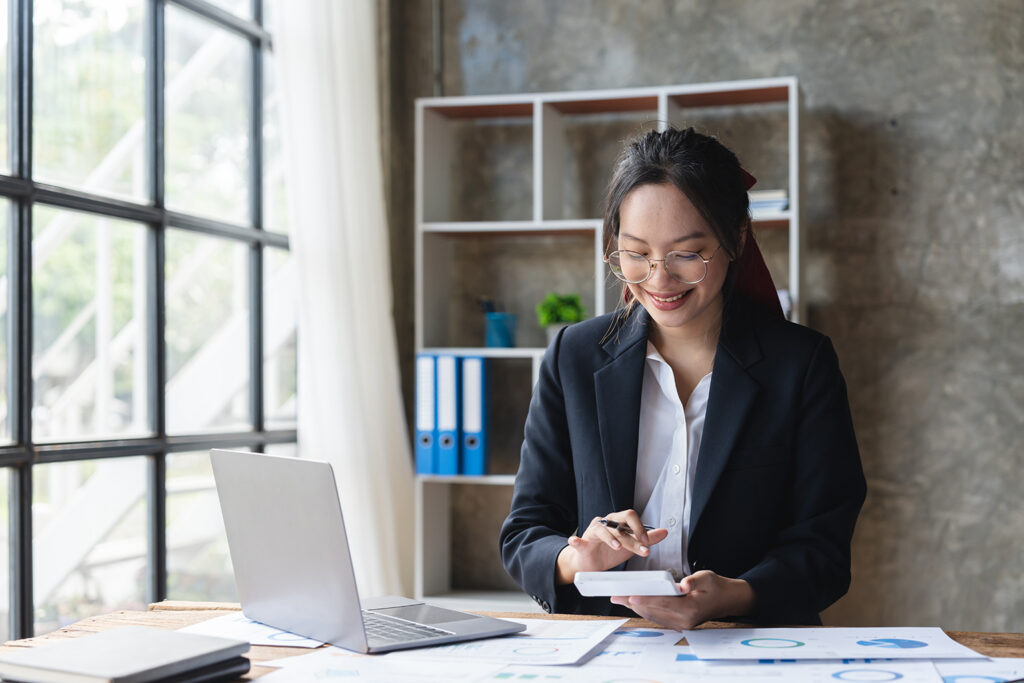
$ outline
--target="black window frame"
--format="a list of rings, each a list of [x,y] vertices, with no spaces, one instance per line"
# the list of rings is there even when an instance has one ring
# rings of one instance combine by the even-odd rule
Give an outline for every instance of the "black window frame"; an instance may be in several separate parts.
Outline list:
[[[0,197],[10,200],[8,259],[8,400],[12,444],[0,445],[0,466],[9,470],[10,638],[15,639],[34,636],[32,529],[33,466],[50,463],[145,455],[147,462],[147,602],[156,602],[167,598],[166,499],[166,456],[170,453],[203,450],[215,447],[264,449],[267,445],[297,443],[297,429],[265,429],[263,398],[263,265],[265,248],[290,249],[288,236],[263,229],[263,56],[272,50],[271,36],[263,26],[262,0],[251,0],[251,19],[243,18],[205,0],[145,0],[145,106],[147,167],[151,202],[114,198],[35,181],[32,174],[33,0],[9,0],[8,80],[10,175],[0,175]],[[139,222],[147,228],[146,303],[148,402],[151,437],[35,444],[32,437],[32,209],[35,204]],[[166,208],[164,193],[164,111],[165,9],[169,5],[184,9],[249,42],[251,90],[249,105],[250,183],[249,227]],[[251,430],[169,436],[166,431],[165,410],[166,351],[165,340],[164,239],[168,230],[192,231],[222,238],[249,246],[250,375],[249,404]]]

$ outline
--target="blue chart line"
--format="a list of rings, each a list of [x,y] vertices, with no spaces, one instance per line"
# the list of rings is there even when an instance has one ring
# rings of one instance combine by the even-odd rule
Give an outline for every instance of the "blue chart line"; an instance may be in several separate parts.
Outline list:
[[[267,636],[268,639],[278,641],[297,641],[308,640],[308,638],[304,636],[283,631],[274,633]]]
[[[655,637],[661,637],[661,632],[637,629],[635,630],[625,630],[615,631],[613,635],[628,637],[642,638]]]
[[[982,683],[986,682],[1003,683],[1006,679],[1003,677],[998,677],[985,675],[971,674],[946,675],[943,678],[944,683]]]
[[[742,645],[755,648],[778,649],[786,649],[804,646],[806,643],[797,640],[777,638],[754,638],[741,641]]]
[[[893,649],[911,649],[927,647],[928,643],[916,640],[897,638],[877,638],[877,639],[858,641],[858,645],[870,647],[879,647]]]
[[[850,669],[833,673],[832,677],[838,680],[863,682],[894,681],[903,678],[902,674],[895,672],[873,669]]]

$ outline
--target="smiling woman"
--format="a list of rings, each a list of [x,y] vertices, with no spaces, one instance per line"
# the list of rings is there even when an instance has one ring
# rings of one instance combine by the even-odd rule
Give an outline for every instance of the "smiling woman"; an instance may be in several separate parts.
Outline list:
[[[672,628],[690,628],[706,620],[733,617],[772,623],[820,623],[818,613],[845,593],[850,581],[850,539],[866,491],[839,361],[827,337],[784,320],[751,231],[747,191],[753,180],[740,166],[734,154],[714,139],[694,131],[671,129],[648,133],[626,147],[617,164],[607,197],[604,227],[607,265],[623,285],[623,306],[614,313],[565,328],[547,349],[529,412],[511,509],[501,531],[502,558],[509,573],[549,612],[637,614]],[[577,571],[668,570],[680,584],[684,596],[617,596],[610,600],[581,596],[572,583]]]

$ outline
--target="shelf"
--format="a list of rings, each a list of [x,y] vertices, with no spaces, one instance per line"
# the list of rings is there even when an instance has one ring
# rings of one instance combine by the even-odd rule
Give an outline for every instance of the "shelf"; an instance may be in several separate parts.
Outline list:
[[[422,595],[423,600],[441,607],[465,611],[483,612],[519,612],[543,614],[544,612],[537,603],[524,593],[516,591],[455,591],[433,595]]]
[[[752,222],[754,227],[762,229],[788,229],[791,219],[791,214],[789,210],[783,211],[752,211]]]
[[[521,117],[529,117],[533,116],[534,98],[525,99],[519,96],[493,96],[457,98],[427,98],[420,100],[420,105],[426,110],[433,111],[449,119],[476,119]]]
[[[487,358],[525,359],[532,359],[543,355],[546,349],[542,347],[431,347],[422,349],[420,353],[436,355],[452,355],[460,357],[475,356]]]
[[[651,95],[627,97],[607,97],[600,99],[569,99],[561,100],[550,98],[543,101],[561,113],[571,115],[589,114],[620,113],[643,111],[658,111],[658,97],[656,93]]]
[[[467,235],[478,236],[490,234],[496,235],[519,234],[575,234],[581,232],[590,232],[603,229],[603,219],[525,221],[469,221],[427,222],[422,225],[423,232],[427,233],[451,235]]]
[[[514,485],[515,480],[515,475],[511,474],[504,474],[500,475],[416,475],[417,479],[425,483],[458,484],[508,486]]]
[[[589,315],[600,316],[620,301],[621,287],[604,266],[603,197],[624,140],[672,124],[713,132],[738,155],[760,184],[789,199],[788,210],[752,210],[751,222],[776,283],[792,292],[795,322],[804,320],[800,194],[800,94],[797,78],[780,77],[739,81],[583,91],[425,98],[416,100],[414,180],[415,266],[415,347],[418,353],[487,358],[489,472],[508,473],[518,471],[524,425],[547,345],[545,331],[536,325],[535,305],[551,291],[579,293]],[[415,476],[415,595],[446,606],[474,611],[540,612],[540,608],[508,578],[494,545],[514,492],[515,474]],[[478,302],[485,297],[517,320],[515,347],[480,347],[486,338],[486,323]]]
[[[680,107],[714,107],[787,102],[789,97],[789,87],[784,85],[769,87],[733,89],[709,92],[668,94],[670,98]]]

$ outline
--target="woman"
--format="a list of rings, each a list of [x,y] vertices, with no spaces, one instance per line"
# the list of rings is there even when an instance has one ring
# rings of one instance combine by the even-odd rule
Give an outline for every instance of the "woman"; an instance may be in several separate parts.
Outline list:
[[[850,579],[850,540],[866,490],[843,379],[829,338],[783,319],[774,290],[750,230],[747,189],[754,180],[742,170],[735,155],[710,136],[672,129],[646,134],[626,148],[617,164],[606,201],[604,233],[608,267],[624,284],[623,309],[562,330],[547,350],[529,411],[510,513],[500,532],[504,567],[547,612],[639,615],[671,628],[691,628],[708,619],[734,618],[765,623],[819,624],[818,613],[847,592]],[[679,580],[685,596],[584,598],[572,584],[576,571],[667,569]],[[601,524],[601,519],[617,522],[618,530]]]

